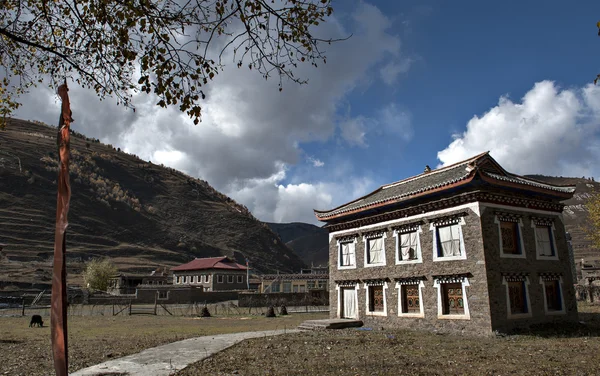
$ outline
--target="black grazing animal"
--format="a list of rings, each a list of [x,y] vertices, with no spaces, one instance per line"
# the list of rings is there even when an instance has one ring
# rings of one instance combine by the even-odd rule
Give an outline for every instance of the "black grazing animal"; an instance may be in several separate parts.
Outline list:
[[[42,318],[40,315],[33,315],[30,322],[29,327],[35,326],[36,325],[39,327],[43,327],[43,323]]]

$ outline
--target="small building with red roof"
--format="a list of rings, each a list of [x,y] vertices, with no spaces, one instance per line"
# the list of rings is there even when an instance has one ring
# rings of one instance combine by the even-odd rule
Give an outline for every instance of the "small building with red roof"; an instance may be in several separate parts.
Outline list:
[[[240,290],[247,289],[247,267],[236,262],[225,256],[219,256],[221,257],[197,258],[187,263],[171,268],[173,275],[173,286],[192,286],[201,287],[206,291]]]
[[[573,197],[575,187],[554,185],[508,172],[486,152],[452,165],[432,170],[427,166],[422,174],[383,186],[364,196],[330,210],[315,210],[317,219],[325,223],[329,231],[330,279],[330,314],[332,318],[360,319],[368,326],[416,328],[465,333],[491,334],[495,331],[508,331],[537,324],[557,324],[577,321],[578,317],[571,269],[572,257],[569,253],[562,212],[564,207],[563,201]]]

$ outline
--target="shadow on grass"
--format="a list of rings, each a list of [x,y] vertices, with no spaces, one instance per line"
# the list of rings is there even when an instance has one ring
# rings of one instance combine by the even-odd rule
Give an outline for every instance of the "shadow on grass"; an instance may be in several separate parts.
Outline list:
[[[0,339],[0,344],[19,344],[23,342],[23,341],[16,340],[12,340]]]
[[[509,333],[512,335],[528,335],[545,338],[560,337],[566,338],[587,337],[600,337],[600,313],[584,312],[579,312],[579,322],[575,323],[552,323],[536,324],[532,325],[528,328],[515,329]]]

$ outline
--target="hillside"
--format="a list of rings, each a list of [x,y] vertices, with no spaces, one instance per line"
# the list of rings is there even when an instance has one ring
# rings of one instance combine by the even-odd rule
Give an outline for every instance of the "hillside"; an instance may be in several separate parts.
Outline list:
[[[69,277],[76,281],[83,262],[92,257],[110,257],[122,272],[147,272],[159,266],[172,266],[189,261],[195,257],[229,255],[242,264],[246,256],[257,271],[266,272],[299,270],[305,265],[267,226],[254,218],[247,209],[214,189],[205,181],[192,178],[175,170],[150,163],[75,133],[71,139],[71,177],[72,195],[67,236]],[[56,178],[57,174],[56,129],[42,124],[11,119],[4,131],[0,131],[0,243],[4,249],[0,258],[0,286],[8,281],[35,282],[49,282],[50,274],[56,204]]]
[[[327,265],[329,256],[328,247],[328,231],[320,227],[311,224],[295,222],[296,223],[266,223],[281,239],[285,244],[289,247],[308,265]]]
[[[588,262],[600,262],[600,250],[592,246],[590,241],[586,239],[585,230],[589,225],[585,205],[591,196],[593,192],[600,192],[600,183],[586,178],[555,177],[539,175],[526,175],[529,177],[541,181],[559,185],[576,185],[576,190],[573,198],[564,202],[566,205],[563,213],[567,231],[571,234],[575,257],[575,261],[579,263],[582,257]]]

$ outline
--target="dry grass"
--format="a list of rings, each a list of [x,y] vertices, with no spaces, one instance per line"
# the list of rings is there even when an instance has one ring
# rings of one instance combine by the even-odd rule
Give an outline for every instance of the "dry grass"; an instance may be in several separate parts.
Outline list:
[[[176,376],[214,375],[422,375],[600,375],[600,364],[597,360],[600,352],[600,306],[581,305],[581,318],[589,321],[584,325],[574,325],[567,328],[542,328],[517,335],[498,337],[469,337],[449,335],[439,335],[426,332],[393,330],[389,331],[348,329],[335,331],[309,332],[279,336],[266,339],[252,339],[222,352],[204,361],[194,364],[179,372]]]
[[[69,316],[69,368],[70,372],[109,360],[139,352],[144,349],[188,338],[209,335],[250,331],[294,328],[305,319],[323,318],[325,314],[297,314],[270,319],[260,316],[231,316],[206,318],[166,316]],[[2,360],[0,364],[0,375],[23,376],[53,375],[53,371],[49,327],[39,328],[28,328],[30,315],[23,317],[0,317],[0,352]],[[45,326],[50,324],[50,317],[44,317]]]

